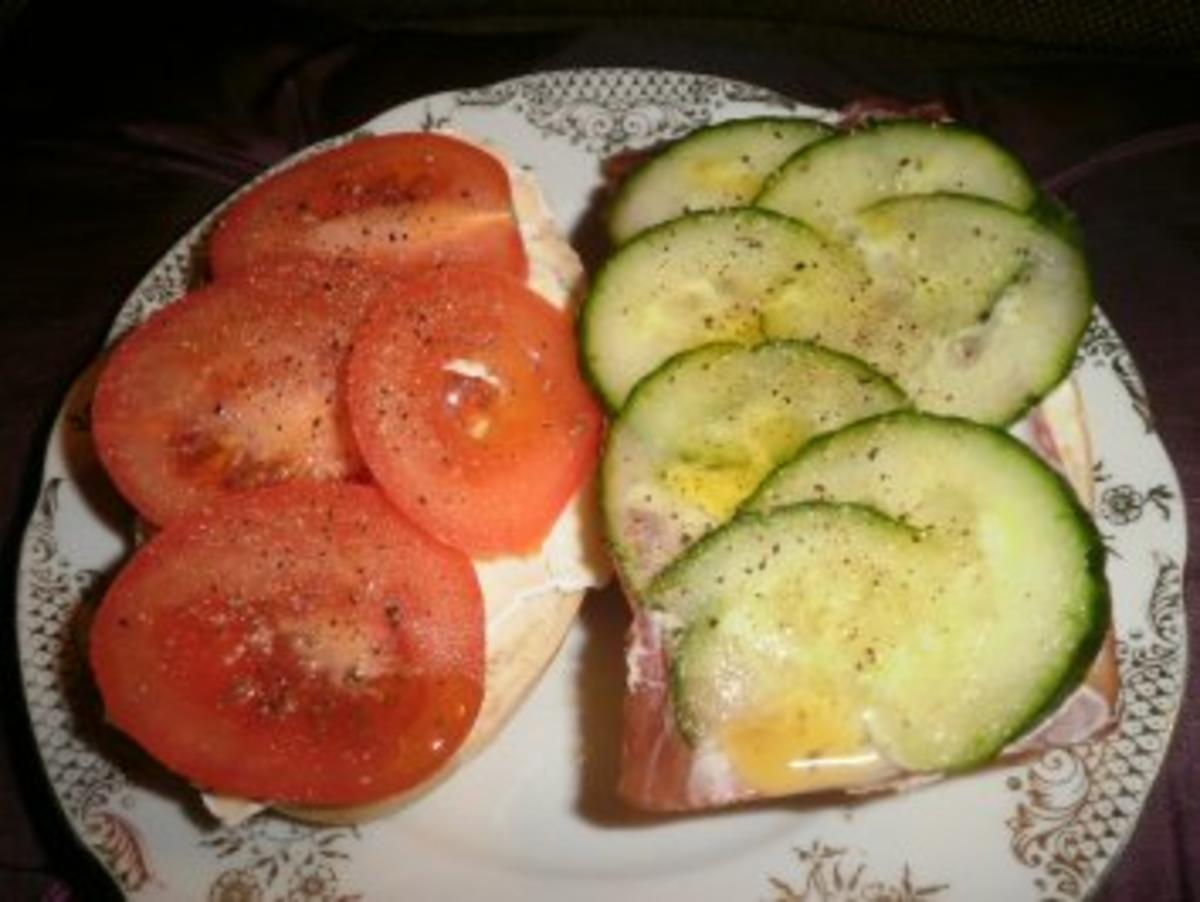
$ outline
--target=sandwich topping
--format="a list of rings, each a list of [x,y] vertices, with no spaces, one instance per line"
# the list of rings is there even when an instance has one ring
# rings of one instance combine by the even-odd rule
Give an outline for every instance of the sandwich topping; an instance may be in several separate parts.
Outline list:
[[[773,121],[748,120],[696,131],[645,164],[618,189],[609,226],[616,249],[598,272],[582,313],[583,363],[615,415],[601,464],[605,531],[635,615],[630,644],[621,793],[639,808],[681,810],[822,789],[856,790],[978,766],[1014,747],[1078,690],[1088,673],[1103,683],[1108,665],[1109,608],[1101,537],[1071,487],[1042,459],[1004,431],[1064,379],[1092,307],[1086,262],[1068,215],[1040,192],[1016,158],[984,136],[960,126],[903,120],[816,134],[715,210],[686,161],[755,158]],[[811,364],[782,380],[775,359],[788,347],[831,356],[820,375]]]
[[[524,694],[571,622],[580,591],[605,579],[587,488],[603,422],[574,365],[569,305],[582,274],[527,177],[490,152],[454,136],[421,133],[360,139],[304,161],[248,190],[225,214],[209,247],[215,280],[165,309],[121,342],[102,377],[94,412],[102,458],[122,493],[161,531],[135,553],[100,607],[90,645],[93,668],[111,721],[199,789],[217,816],[240,819],[268,804],[327,812],[409,794],[448,770],[485,719],[491,731]],[[458,532],[428,514],[448,496],[458,504]],[[529,660],[500,663],[495,654],[519,649]],[[524,286],[532,268],[546,297]],[[164,709],[191,718],[185,730]]]
[[[509,176],[502,161],[475,145],[447,135],[429,132],[374,136],[355,140],[303,160],[251,188],[231,208],[219,224],[210,246],[211,267],[218,278],[272,257],[302,254],[331,259],[353,258],[386,269],[407,272],[435,266],[483,263],[525,278],[529,266],[514,209]]]
[[[396,506],[435,535],[477,557],[536,550],[592,465],[598,452],[602,417],[577,371],[570,321],[514,277],[493,270],[465,266],[438,270],[400,282],[394,302],[377,306],[362,327],[346,371],[347,397],[357,444],[379,485]],[[464,374],[463,359],[473,362]]]
[[[109,720],[171,768],[197,785],[235,795],[302,805],[352,805],[406,790],[432,775],[464,741],[482,702],[484,677],[484,607],[478,581],[466,554],[437,542],[405,520],[374,487],[341,483],[290,482],[224,500],[203,513],[174,521],[141,548],[107,593],[90,632],[91,660]]]

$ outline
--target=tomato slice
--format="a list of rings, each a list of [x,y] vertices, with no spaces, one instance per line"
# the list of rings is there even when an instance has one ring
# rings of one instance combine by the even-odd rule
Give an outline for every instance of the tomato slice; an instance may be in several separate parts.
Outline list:
[[[476,557],[532,550],[543,540],[562,509],[595,465],[603,422],[599,408],[579,375],[573,332],[568,318],[510,275],[476,267],[459,267],[430,272],[400,284],[406,302],[376,307],[360,328],[347,372],[347,395],[353,429],[368,468],[388,497],[417,523]]]
[[[126,498],[149,520],[160,524],[203,505],[228,492],[300,477],[330,480],[366,477],[350,428],[340,381],[355,329],[373,302],[387,291],[387,279],[364,268],[297,259],[248,270],[197,290],[159,312],[118,345],[101,376],[93,404],[94,436],[101,460]]]
[[[349,256],[375,265],[403,269],[464,262],[486,263],[525,279],[528,265],[513,208],[509,180],[503,164],[492,155],[459,139],[433,133],[408,133],[361,138],[315,156],[270,177],[235,201],[215,230],[210,246],[211,267],[218,278],[270,256],[300,252],[331,257]]]
[[[203,789],[252,799],[303,805],[349,805],[382,799],[420,784],[446,762],[467,736],[482,702],[484,673],[484,613],[480,589],[470,560],[409,524],[372,486],[296,482],[253,491],[171,524],[144,546],[118,575],[99,608],[90,635],[90,657],[109,720],[167,766]]]

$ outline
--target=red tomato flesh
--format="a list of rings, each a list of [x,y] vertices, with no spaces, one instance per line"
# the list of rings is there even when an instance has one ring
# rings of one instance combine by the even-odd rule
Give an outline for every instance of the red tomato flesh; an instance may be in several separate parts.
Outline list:
[[[269,257],[300,252],[328,257],[351,257],[374,265],[403,270],[455,263],[485,263],[525,279],[528,264],[512,205],[510,184],[503,164],[487,152],[452,137],[431,133],[410,133],[361,138],[314,156],[272,176],[235,201],[219,224],[210,244],[211,268],[217,278]]]
[[[354,331],[370,306],[389,291],[386,279],[363,268],[297,259],[246,271],[197,290],[159,312],[119,344],[101,376],[93,404],[94,435],[99,455],[120,491],[147,519],[159,524],[196,509],[226,493],[294,478],[341,480],[366,476],[349,425],[340,379]]]
[[[382,799],[418,785],[439,769],[463,742],[480,708],[484,676],[484,615],[479,587],[470,560],[409,524],[373,487],[342,484],[291,483],[245,493],[203,514],[175,521],[139,550],[110,587],[89,634],[91,661],[109,719],[169,768],[206,790],[259,800],[304,805],[351,805]]]
[[[405,302],[376,307],[360,328],[348,367],[347,394],[353,428],[365,462],[382,489],[400,509],[439,538],[476,556],[528,551],[540,544],[569,499],[590,474],[598,453],[603,417],[578,372],[573,330],[567,317],[510,275],[476,267],[457,267],[427,273],[398,285]]]

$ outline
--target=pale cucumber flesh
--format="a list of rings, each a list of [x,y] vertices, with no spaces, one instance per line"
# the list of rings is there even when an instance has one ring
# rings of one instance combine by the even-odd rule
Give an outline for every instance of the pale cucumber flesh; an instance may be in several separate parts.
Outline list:
[[[988,198],[1018,210],[1028,209],[1038,198],[1037,188],[1020,162],[1007,151],[980,133],[961,126],[921,121],[901,120],[876,124],[830,137],[800,150],[773,174],[754,203],[802,220],[830,236],[852,232],[854,215],[876,202],[891,197],[939,192],[952,192]]]
[[[767,474],[813,438],[859,419],[905,405],[905,395],[889,380],[859,361],[810,344],[781,340],[754,347],[726,343],[702,346],[675,357],[640,382],[610,427],[601,471],[602,501],[607,533],[625,584],[636,593],[686,547],[728,519]]]
[[[859,213],[855,241],[871,279],[870,291],[853,296],[832,293],[808,296],[805,303],[775,304],[765,319],[764,330],[772,335],[804,338],[862,358],[897,380],[920,409],[1004,425],[1016,419],[1065,376],[1092,309],[1092,292],[1086,264],[1079,248],[1031,218],[988,200],[944,194],[890,199]]]
[[[815,120],[800,118],[762,117],[730,121],[698,129],[643,164],[625,180],[609,209],[609,234],[614,244],[621,244],[645,229],[687,213],[748,205],[760,191],[767,176],[799,149],[832,133],[831,128]]]
[[[866,505],[919,531],[945,564],[931,563],[924,578],[943,595],[942,615],[913,624],[910,643],[880,666],[878,706],[870,715],[871,734],[887,753],[911,766],[953,768],[985,759],[1052,706],[1081,679],[1108,625],[1108,603],[1103,571],[1103,544],[1093,524],[1065,482],[1025,446],[1002,431],[961,420],[900,411],[865,420],[815,440],[764,482],[745,509],[759,513],[812,500]],[[956,750],[955,742],[972,739]]]
[[[747,208],[689,215],[652,228],[624,246],[600,269],[582,312],[580,326],[584,366],[592,382],[611,409],[619,409],[636,383],[678,352],[720,340],[754,344],[768,337],[763,326],[773,306],[799,296],[853,295],[864,290],[866,276],[852,252],[828,242],[802,224],[776,214]]]

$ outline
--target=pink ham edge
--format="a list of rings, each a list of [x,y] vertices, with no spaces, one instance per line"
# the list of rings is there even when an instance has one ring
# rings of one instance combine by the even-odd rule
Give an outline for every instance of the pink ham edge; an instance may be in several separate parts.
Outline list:
[[[706,774],[699,764],[698,757],[677,729],[669,695],[669,663],[660,628],[644,611],[635,608],[627,639],[627,689],[624,704],[621,768],[618,793],[624,801],[640,809],[663,812],[682,811],[719,807],[758,797],[756,791],[716,774]]]

